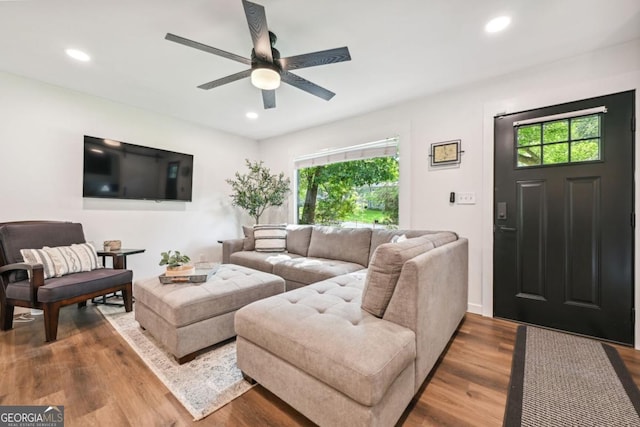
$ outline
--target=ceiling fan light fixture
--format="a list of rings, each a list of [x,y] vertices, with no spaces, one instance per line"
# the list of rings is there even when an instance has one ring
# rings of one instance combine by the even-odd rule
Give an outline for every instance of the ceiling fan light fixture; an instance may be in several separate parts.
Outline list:
[[[269,68],[261,68],[254,68],[251,74],[251,83],[256,87],[263,90],[272,90],[277,89],[280,85],[280,74],[276,70]]]

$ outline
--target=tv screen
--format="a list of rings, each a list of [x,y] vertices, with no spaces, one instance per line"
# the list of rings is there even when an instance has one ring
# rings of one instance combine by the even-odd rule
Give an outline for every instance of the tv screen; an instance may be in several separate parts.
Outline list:
[[[158,200],[192,201],[192,185],[193,155],[174,152],[84,135],[83,197]]]

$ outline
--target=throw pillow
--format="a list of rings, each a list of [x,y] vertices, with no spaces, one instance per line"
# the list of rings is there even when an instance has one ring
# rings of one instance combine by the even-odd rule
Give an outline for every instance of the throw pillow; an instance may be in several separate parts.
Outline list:
[[[287,235],[286,224],[266,224],[264,225],[255,225],[253,230],[255,241],[255,248],[256,252],[284,252],[286,249],[286,239]]]
[[[391,299],[405,262],[434,248],[433,243],[425,236],[409,239],[397,243],[386,243],[378,246],[369,264],[362,296],[361,308],[377,317],[382,318]]]
[[[102,264],[98,257],[95,247],[92,243],[84,243],[80,244],[72,244],[71,248],[79,254],[84,270],[82,271],[89,271],[103,268]]]
[[[403,235],[398,235],[394,236],[391,240],[391,243],[399,243],[403,241],[407,240],[407,238],[406,234],[401,234]]]
[[[54,263],[49,254],[45,250],[41,249],[21,249],[20,252],[26,264],[42,264],[43,266],[44,279],[55,277],[56,273],[55,270]],[[30,271],[29,276],[30,278]]]
[[[243,244],[243,250],[246,251],[251,251],[255,250],[255,248],[254,229],[252,227],[242,226],[243,232],[245,236],[245,238]]]
[[[67,274],[90,271],[95,269],[102,268],[102,266],[98,259],[95,249],[91,244],[87,243],[81,244],[72,244],[71,246],[47,247],[42,248],[50,255],[55,267],[55,277],[61,277]]]

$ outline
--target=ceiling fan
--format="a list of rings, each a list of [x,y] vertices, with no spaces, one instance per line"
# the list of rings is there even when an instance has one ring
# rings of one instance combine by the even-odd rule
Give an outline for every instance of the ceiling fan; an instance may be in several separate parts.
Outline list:
[[[264,109],[276,108],[275,91],[279,86],[281,81],[316,96],[328,101],[336,94],[288,71],[290,70],[346,61],[351,59],[348,48],[344,47],[326,50],[283,58],[280,58],[280,53],[274,46],[277,39],[276,35],[268,30],[264,7],[246,0],[242,0],[253,43],[250,59],[197,42],[170,33],[166,34],[165,39],[177,43],[217,55],[248,65],[252,68],[197,86],[199,88],[207,90],[250,76],[252,84],[262,90]]]

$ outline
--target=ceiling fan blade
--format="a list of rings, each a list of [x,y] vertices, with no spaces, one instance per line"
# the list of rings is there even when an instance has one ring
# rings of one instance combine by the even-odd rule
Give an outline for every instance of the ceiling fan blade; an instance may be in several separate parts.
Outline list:
[[[279,59],[283,69],[290,70],[316,66],[335,63],[351,60],[350,54],[347,47],[343,47],[326,50]]]
[[[238,55],[215,48],[207,45],[184,38],[170,33],[166,33],[165,39],[173,42],[197,49],[220,56],[233,60],[240,62],[247,65],[251,65],[251,60]]]
[[[297,88],[319,97],[328,101],[336,94],[330,91],[315,84],[301,77],[289,72],[285,70],[281,70],[281,80]]]
[[[251,69],[245,70],[213,81],[199,85],[198,88],[207,90],[229,83],[236,81],[243,78],[249,77],[251,74]]]
[[[271,63],[273,62],[270,39],[264,7],[246,0],[242,0],[245,12],[254,47],[255,54],[257,58],[263,61]]]
[[[268,109],[275,108],[276,106],[276,101],[275,90],[262,90],[262,93],[264,109]]]

